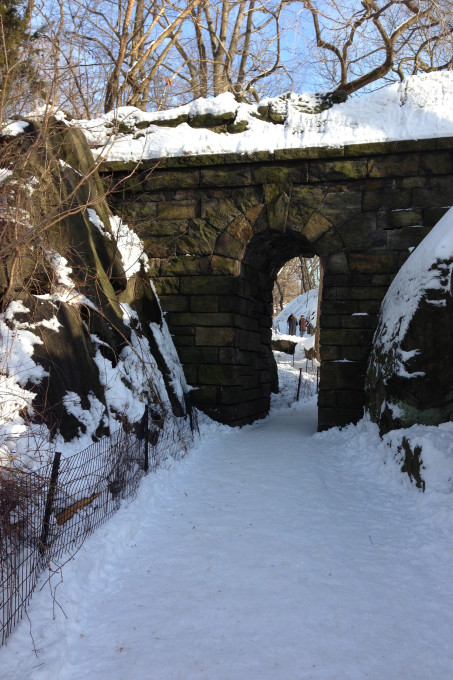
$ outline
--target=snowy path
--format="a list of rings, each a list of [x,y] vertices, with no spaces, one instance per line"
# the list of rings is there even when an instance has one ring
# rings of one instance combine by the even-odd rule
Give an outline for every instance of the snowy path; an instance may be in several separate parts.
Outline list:
[[[316,412],[314,405],[274,412],[267,420],[240,430],[221,429],[208,435],[186,459],[144,481],[137,500],[122,510],[89,540],[73,562],[64,568],[64,582],[57,588],[57,599],[67,617],[57,608],[54,622],[47,590],[35,594],[29,610],[39,657],[32,655],[26,619],[0,653],[1,677],[10,680],[365,680],[449,680],[453,678],[453,572],[450,543],[452,500],[425,496],[378,470],[367,431],[355,433],[353,451],[345,431],[315,436]]]

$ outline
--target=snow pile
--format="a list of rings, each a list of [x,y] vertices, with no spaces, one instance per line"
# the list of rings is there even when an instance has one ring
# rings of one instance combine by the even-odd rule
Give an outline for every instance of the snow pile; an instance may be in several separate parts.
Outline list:
[[[134,274],[138,273],[143,265],[145,272],[149,270],[148,257],[144,252],[144,247],[142,242],[136,233],[125,224],[119,216],[110,216],[110,226],[122,258],[125,272],[128,279]]]
[[[14,464],[19,458],[21,463],[30,466],[32,453],[41,455],[43,449],[42,436],[42,427],[29,422],[33,414],[32,403],[34,397],[33,386],[40,383],[47,373],[33,359],[34,346],[42,343],[41,339],[35,334],[28,323],[17,320],[15,315],[26,315],[29,311],[20,301],[10,302],[4,313],[0,315],[0,466]]]
[[[0,184],[10,177],[12,174],[12,170],[4,168],[0,168]]]
[[[383,440],[384,445],[381,449],[382,460],[386,463],[391,461],[400,471],[405,461],[403,439],[405,439],[412,451],[420,455],[420,476],[423,481],[424,490],[447,494],[453,494],[453,422],[447,422],[436,426],[414,425],[409,428],[394,430],[384,435]]]
[[[122,259],[127,280],[139,272],[142,264],[146,273],[149,269],[148,258],[144,250],[143,244],[137,234],[126,225],[119,216],[113,215],[109,216],[110,227],[111,231],[106,231],[105,226],[102,220],[94,209],[88,208],[87,212],[89,220],[102,235],[109,240],[115,240],[117,247]]]
[[[29,123],[25,121],[13,121],[1,128],[1,135],[8,137],[14,137],[24,133],[27,128],[29,127]]]
[[[371,94],[339,103],[320,113],[305,113],[300,110],[301,95],[267,99],[255,105],[236,102],[232,94],[226,93],[212,99],[201,99],[169,111],[148,114],[133,107],[122,107],[94,120],[71,121],[67,124],[81,126],[96,155],[111,161],[134,161],[172,156],[231,153],[246,153],[284,149],[326,146],[335,147],[350,144],[453,136],[453,74],[449,72],[437,72],[407,78],[404,82],[387,87]],[[217,133],[206,128],[190,127],[191,117],[207,114],[219,117],[229,115],[233,121],[246,127],[245,131],[236,133]],[[283,114],[284,124],[278,124],[260,119],[262,111],[270,108]],[[179,120],[189,120],[174,127],[165,127],[165,122]],[[308,92],[304,97],[309,103],[313,97]]]
[[[437,498],[441,495],[450,495],[453,503],[453,422],[444,423],[437,426],[416,425],[391,431],[380,438],[378,424],[371,422],[367,413],[360,422],[341,428],[334,428],[316,435],[322,441],[340,441],[349,442],[350,456],[357,466],[367,465],[378,480],[382,478],[388,484],[414,490],[420,493],[416,487],[414,478],[402,473],[402,468],[405,462],[405,453],[402,444],[405,439],[413,452],[419,449],[421,463],[420,468],[421,477],[424,483],[422,487],[425,496]]]
[[[193,388],[187,384],[181,363],[178,356],[168,325],[163,315],[161,324],[151,323],[149,325],[161,354],[165,357],[166,364],[168,368],[170,376],[170,382],[176,395],[181,403],[184,403],[185,395]]]
[[[45,300],[50,300],[55,303],[64,302],[72,305],[79,306],[83,304],[94,309],[96,308],[89,299],[78,291],[76,285],[71,277],[72,269],[69,265],[67,259],[54,250],[46,250],[45,255],[52,267],[54,274],[56,283],[51,294],[40,295],[39,298]]]

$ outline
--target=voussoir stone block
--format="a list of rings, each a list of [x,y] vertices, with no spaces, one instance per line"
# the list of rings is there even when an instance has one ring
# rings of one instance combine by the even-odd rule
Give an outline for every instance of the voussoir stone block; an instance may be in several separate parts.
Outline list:
[[[324,215],[319,212],[313,212],[309,218],[303,229],[303,234],[310,242],[314,242],[327,232],[332,228],[332,224]]]

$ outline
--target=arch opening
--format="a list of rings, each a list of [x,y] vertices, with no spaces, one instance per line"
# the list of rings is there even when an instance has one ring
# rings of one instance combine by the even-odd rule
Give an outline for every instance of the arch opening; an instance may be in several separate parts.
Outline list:
[[[278,382],[277,369],[272,351],[272,325],[274,313],[273,299],[275,283],[279,272],[285,264],[296,258],[300,263],[318,257],[313,247],[304,236],[289,229],[279,234],[269,229],[251,237],[245,250],[241,265],[240,276],[240,289],[236,306],[245,316],[244,323],[246,327],[241,330],[238,359],[242,362],[238,372],[238,381],[241,385],[240,397],[243,403],[233,406],[228,416],[230,424],[242,424],[267,416],[270,406],[271,393],[278,391]],[[238,417],[236,422],[232,421],[235,410]],[[225,408],[221,413],[225,418]]]
[[[283,311],[286,306],[297,297],[311,290],[319,288],[321,263],[319,257],[315,256],[310,258],[297,256],[284,264],[277,273],[274,284],[273,291],[273,314],[274,318]]]

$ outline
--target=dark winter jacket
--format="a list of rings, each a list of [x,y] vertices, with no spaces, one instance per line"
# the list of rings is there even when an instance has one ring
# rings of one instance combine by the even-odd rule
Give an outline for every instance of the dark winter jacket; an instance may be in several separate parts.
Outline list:
[[[296,333],[297,322],[297,318],[295,315],[291,314],[288,319],[288,331],[290,335],[295,335]]]

